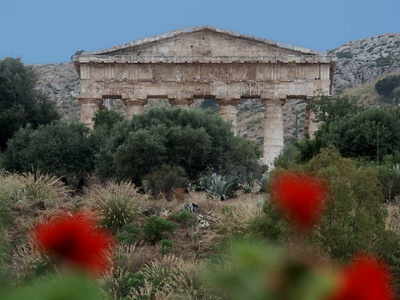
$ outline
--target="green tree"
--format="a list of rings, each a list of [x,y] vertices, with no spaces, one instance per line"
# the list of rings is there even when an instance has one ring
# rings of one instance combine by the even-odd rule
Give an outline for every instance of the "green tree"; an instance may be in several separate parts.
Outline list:
[[[139,185],[144,176],[158,169],[164,164],[179,166],[183,168],[190,179],[196,179],[198,175],[208,168],[224,173],[235,171],[236,175],[240,173],[243,177],[247,176],[247,171],[258,166],[258,158],[260,154],[256,147],[249,142],[234,136],[228,123],[223,121],[218,115],[213,115],[200,110],[167,109],[158,108],[150,110],[142,115],[134,116],[131,122],[125,121],[119,122],[113,127],[109,138],[97,158],[97,172],[100,177],[105,178],[115,177],[120,180],[129,179]],[[234,167],[245,167],[245,171],[237,171]]]
[[[13,138],[9,140],[9,144],[7,149],[4,154],[4,165],[7,170],[13,172],[26,172],[39,170],[43,173],[55,174],[60,177],[67,183],[79,189],[84,185],[94,171],[94,155],[98,150],[98,146],[89,134],[90,129],[81,123],[73,123],[58,122],[40,126],[35,130],[30,127],[20,129]]]
[[[386,109],[373,108],[369,109],[364,109],[357,113],[348,115],[342,118],[334,120],[323,126],[320,131],[316,134],[316,139],[323,148],[331,144],[335,146],[344,157],[360,158],[381,163],[384,157],[388,155],[393,155],[400,147],[400,113],[398,109]]]
[[[391,94],[396,87],[400,86],[400,76],[390,76],[378,81],[375,85],[375,89],[379,95],[383,96],[387,96]]]
[[[306,169],[321,177],[327,181],[329,185],[329,198],[327,202],[327,210],[324,215],[319,224],[319,228],[314,236],[315,242],[329,253],[331,257],[343,260],[347,260],[357,253],[362,252],[377,252],[377,248],[385,231],[385,208],[382,203],[383,197],[379,183],[377,170],[369,167],[357,167],[352,160],[341,157],[338,151],[332,148],[321,150],[321,153],[315,157],[306,165]]]
[[[6,58],[0,61],[0,150],[6,150],[7,142],[21,126],[25,126],[30,123],[32,128],[36,128],[41,124],[47,124],[60,118],[56,110],[55,102],[50,100],[44,92],[36,89],[37,77],[32,67],[24,66],[20,59]]]

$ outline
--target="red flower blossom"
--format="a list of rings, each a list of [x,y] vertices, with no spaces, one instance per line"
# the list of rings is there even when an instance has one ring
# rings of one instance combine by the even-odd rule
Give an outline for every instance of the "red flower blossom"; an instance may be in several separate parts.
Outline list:
[[[271,193],[276,202],[279,209],[289,220],[300,229],[308,229],[312,227],[318,219],[324,208],[324,203],[327,193],[327,188],[324,182],[312,176],[298,173],[285,173],[280,175],[273,181]]]
[[[339,288],[331,299],[332,300],[394,300],[394,297],[391,291],[390,284],[390,276],[384,265],[373,258],[368,256],[364,256],[355,261],[342,271],[340,281]]]
[[[93,219],[80,213],[76,215],[63,215],[57,216],[51,220],[42,223],[37,226],[33,232],[33,236],[36,242],[39,251],[51,254],[56,256],[63,262],[72,264],[94,273],[101,273],[107,270],[110,262],[109,258],[111,247],[114,243],[113,237],[106,232],[97,228]]]

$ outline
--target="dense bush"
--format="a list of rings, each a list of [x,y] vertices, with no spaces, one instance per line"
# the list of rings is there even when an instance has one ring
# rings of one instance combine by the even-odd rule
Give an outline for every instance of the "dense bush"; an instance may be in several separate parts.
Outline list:
[[[218,115],[213,115],[200,110],[192,110],[155,108],[142,115],[135,116],[131,122],[125,121],[120,122],[113,127],[108,141],[100,152],[97,161],[97,172],[100,177],[105,178],[115,177],[120,180],[129,179],[140,185],[144,176],[159,169],[160,165],[166,164],[175,165],[182,167],[190,179],[194,179],[208,167],[226,174],[232,172],[243,177],[247,176],[247,170],[258,168],[258,159],[260,153],[256,146],[238,137],[234,136],[228,123],[223,121]]]
[[[7,141],[18,131],[21,126],[25,126],[30,123],[32,128],[36,128],[41,124],[47,124],[60,118],[56,110],[55,102],[50,100],[46,94],[40,90],[36,89],[37,77],[32,67],[28,66],[24,66],[20,59],[6,58],[3,60],[0,59],[0,150],[5,150]]]
[[[155,215],[152,215],[147,221],[143,229],[143,231],[145,235],[146,240],[151,242],[154,243],[166,237],[167,234],[172,232],[172,231],[179,225],[174,222],[170,221],[167,221]]]
[[[318,233],[315,237],[315,241],[327,250],[327,251],[333,258],[348,259],[353,255],[360,252],[375,252],[377,244],[382,235],[385,230],[385,208],[382,203],[383,197],[379,184],[377,171],[368,167],[357,167],[354,162],[348,159],[342,158],[336,150],[332,149],[325,149],[317,156],[311,160],[307,166],[308,170],[318,175],[324,179],[329,183],[329,197],[327,210],[320,223]]]
[[[322,149],[320,154],[314,157],[308,164],[296,167],[308,171],[325,180],[329,186],[329,196],[325,213],[314,231],[311,241],[321,249],[325,250],[331,257],[343,261],[347,261],[354,255],[361,252],[375,253],[383,257],[390,257],[387,251],[391,251],[391,264],[399,259],[397,251],[393,251],[393,243],[398,244],[398,241],[385,240],[388,236],[393,236],[390,231],[385,230],[385,221],[386,211],[383,202],[382,188],[379,183],[379,174],[377,168],[367,167],[360,167],[350,159],[342,158],[334,148]],[[288,237],[287,224],[277,212],[275,205],[267,200],[264,207],[264,216],[255,219],[250,227],[251,231],[266,237],[271,240],[280,240]],[[272,178],[282,170],[276,169],[272,175]]]
[[[316,139],[323,148],[331,144],[335,146],[340,153],[345,157],[360,158],[372,161],[382,162],[384,156],[394,154],[400,147],[400,112],[396,109],[386,109],[373,108],[369,109],[365,109],[357,113],[330,122],[328,127],[323,127],[316,135]]]
[[[392,93],[395,88],[399,86],[400,86],[400,76],[389,76],[381,80],[377,81],[376,85],[375,83],[375,88],[378,94],[380,95],[387,96]]]
[[[155,196],[161,194],[171,200],[172,193],[174,189],[180,188],[184,188],[188,185],[188,180],[184,169],[178,166],[162,165],[160,169],[153,172],[154,173],[149,174],[144,177],[145,187],[150,192]]]
[[[46,174],[54,174],[62,178],[63,181],[79,189],[83,186],[90,177],[94,171],[94,154],[98,151],[98,147],[89,133],[89,128],[80,123],[71,123],[59,122],[40,126],[36,131],[30,127],[20,129],[13,138],[9,140],[8,147],[4,155],[4,165],[5,169],[11,172],[35,172],[39,171]]]

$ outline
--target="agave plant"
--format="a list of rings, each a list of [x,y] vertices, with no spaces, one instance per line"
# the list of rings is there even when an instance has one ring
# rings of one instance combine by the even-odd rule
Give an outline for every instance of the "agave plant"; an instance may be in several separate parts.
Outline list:
[[[228,198],[226,196],[228,191],[231,187],[233,183],[229,183],[226,181],[224,179],[221,175],[216,175],[218,174],[214,173],[211,175],[211,179],[209,187],[205,189],[214,199],[218,199],[222,201],[224,201]]]
[[[260,193],[264,193],[266,192],[266,188],[269,180],[269,175],[268,173],[264,173],[261,180],[257,180],[257,182],[260,187],[259,193],[260,191]]]

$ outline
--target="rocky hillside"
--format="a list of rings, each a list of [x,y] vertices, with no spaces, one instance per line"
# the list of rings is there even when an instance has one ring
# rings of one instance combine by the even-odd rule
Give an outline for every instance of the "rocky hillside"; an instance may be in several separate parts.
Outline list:
[[[79,104],[76,97],[79,93],[79,78],[76,70],[73,64],[69,62],[69,63],[34,65],[38,75],[39,81],[37,88],[42,89],[48,93],[50,97],[55,100],[64,119],[71,119],[79,117],[80,109]]]
[[[400,69],[400,34],[384,34],[355,41],[351,41],[339,47],[328,52],[328,54],[335,54],[338,59],[334,82],[336,90],[343,90],[347,88],[354,87],[366,83],[372,82],[377,78]]]

